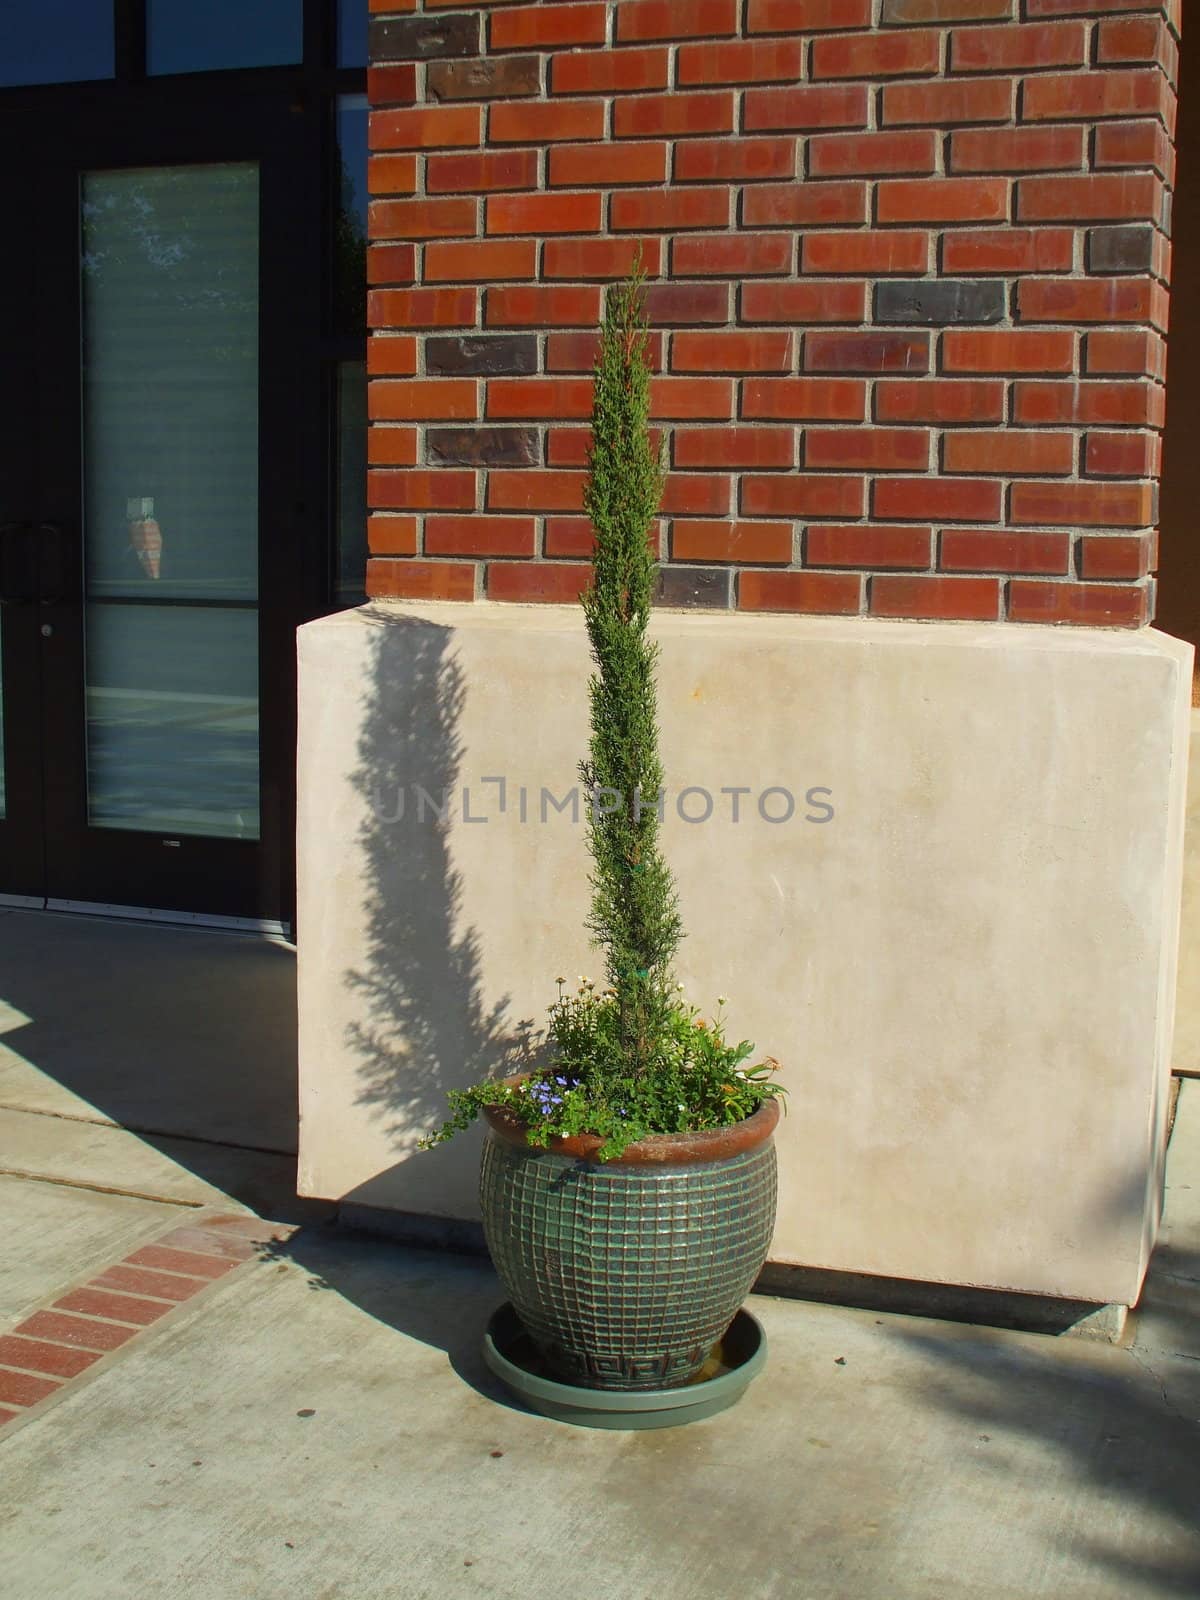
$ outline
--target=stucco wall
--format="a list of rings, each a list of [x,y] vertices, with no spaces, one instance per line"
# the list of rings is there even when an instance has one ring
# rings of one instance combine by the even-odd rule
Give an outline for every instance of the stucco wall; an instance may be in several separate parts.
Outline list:
[[[678,973],[698,1002],[728,993],[732,1027],[783,1061],[791,1108],[779,1137],[782,1183],[775,1261],[1121,1303],[1136,1298],[1155,1222],[1174,997],[1191,648],[1157,633],[658,612],[668,845],[688,929]],[[435,604],[380,607],[324,619],[300,630],[300,787],[301,1191],[445,1217],[473,1216],[477,1138],[418,1155],[414,1141],[439,1119],[445,1090],[501,1063],[523,1021],[542,1017],[558,974],[598,973],[582,930],[587,891],[582,829],[538,801],[570,790],[585,736],[586,643],[576,608]],[[714,795],[712,821],[680,821],[674,799],[688,785]],[[770,787],[792,792],[798,809],[790,822],[763,821],[757,798]],[[418,809],[417,788],[456,792],[444,824]],[[733,823],[729,786],[749,787]]]

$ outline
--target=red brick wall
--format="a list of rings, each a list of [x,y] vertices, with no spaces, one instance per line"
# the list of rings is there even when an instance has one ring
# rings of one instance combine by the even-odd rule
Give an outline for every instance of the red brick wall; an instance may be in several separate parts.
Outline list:
[[[666,437],[670,473],[662,521],[664,603],[884,616],[1140,625],[1151,617],[1165,348],[1179,0],[586,0],[562,4],[371,0],[370,594],[382,596],[568,601],[587,576],[588,530],[580,511],[594,337],[605,282],[627,270],[638,247],[652,277],[656,409]]]

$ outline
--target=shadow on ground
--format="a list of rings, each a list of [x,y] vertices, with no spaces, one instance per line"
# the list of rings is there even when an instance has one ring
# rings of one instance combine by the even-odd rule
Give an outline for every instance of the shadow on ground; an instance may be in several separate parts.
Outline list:
[[[127,1129],[200,1178],[255,1208],[286,1205],[294,1196],[297,1108],[295,955],[283,942],[245,935],[14,909],[0,915],[0,1110]],[[119,1161],[103,1184],[121,1188]]]
[[[1025,1440],[1056,1462],[1064,1497],[1077,1495],[1080,1487],[1112,1507],[1113,1537],[1098,1536],[1096,1519],[1070,1534],[1070,1551],[1136,1586],[1131,1592],[1194,1598],[1200,1591],[1200,1428],[1194,1403],[1189,1411],[1179,1410],[1178,1362],[1151,1362],[1131,1352],[1104,1351],[1104,1359],[1090,1361],[1078,1350],[1041,1354],[1030,1337],[1013,1347],[980,1335],[966,1341],[948,1341],[910,1326],[898,1335],[926,1364],[927,1380],[921,1391],[928,1405],[968,1425],[983,1440],[1000,1448]],[[1116,1523],[1141,1519],[1168,1532],[1172,1555],[1153,1557],[1116,1532]]]
[[[303,1271],[313,1293],[336,1293],[371,1318],[407,1337],[446,1354],[449,1365],[463,1382],[478,1393],[512,1410],[525,1410],[493,1376],[484,1363],[480,1347],[488,1320],[506,1296],[487,1258],[394,1244],[331,1223],[304,1225],[286,1239],[258,1247],[265,1259],[292,1263]]]

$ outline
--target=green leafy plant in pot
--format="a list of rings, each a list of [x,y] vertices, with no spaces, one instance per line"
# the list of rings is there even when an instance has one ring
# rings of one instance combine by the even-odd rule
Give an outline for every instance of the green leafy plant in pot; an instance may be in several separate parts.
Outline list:
[[[447,1139],[482,1113],[489,1125],[481,1172],[481,1203],[488,1247],[514,1308],[551,1374],[579,1387],[627,1390],[672,1388],[695,1379],[763,1266],[773,1227],[777,1191],[773,1136],[782,1088],[773,1078],[774,1060],[751,1065],[752,1045],[726,1039],[723,999],[710,1019],[685,1000],[671,968],[682,933],[674,882],[659,845],[659,796],[663,782],[657,727],[656,648],[647,635],[658,568],[651,538],[665,483],[661,455],[649,431],[649,375],[642,274],[639,270],[609,290],[596,366],[586,508],[595,531],[593,576],[582,602],[595,668],[590,685],[590,746],[579,770],[590,799],[588,843],[593,866],[590,930],[605,959],[606,983],[560,978],[547,1029],[548,1064],[522,1076],[450,1092],[451,1118],[426,1144]]]

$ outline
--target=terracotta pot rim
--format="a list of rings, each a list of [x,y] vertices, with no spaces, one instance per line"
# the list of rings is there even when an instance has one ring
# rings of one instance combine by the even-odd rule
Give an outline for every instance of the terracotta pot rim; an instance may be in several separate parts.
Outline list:
[[[768,1097],[749,1118],[717,1128],[678,1133],[652,1134],[627,1146],[621,1157],[600,1163],[606,1167],[679,1165],[720,1160],[756,1150],[771,1139],[780,1118],[778,1097]],[[484,1106],[483,1114],[492,1133],[509,1143],[540,1152],[542,1147],[527,1146],[526,1126],[503,1106]],[[599,1136],[585,1134],[567,1137],[551,1136],[545,1151],[587,1161],[598,1161],[598,1152],[604,1141]],[[501,1080],[512,1087],[528,1076],[523,1074]]]

